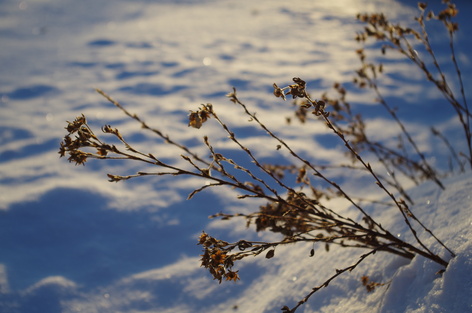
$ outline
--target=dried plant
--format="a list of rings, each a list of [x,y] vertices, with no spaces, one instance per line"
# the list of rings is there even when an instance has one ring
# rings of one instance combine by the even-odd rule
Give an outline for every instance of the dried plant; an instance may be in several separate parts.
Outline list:
[[[296,116],[302,123],[313,117],[316,123],[323,122],[332,133],[346,148],[348,162],[344,164],[320,166],[302,156],[260,120],[238,97],[235,89],[227,95],[231,102],[239,106],[245,115],[275,141],[277,150],[286,150],[293,159],[293,165],[263,164],[227,125],[211,104],[205,104],[189,114],[189,127],[199,129],[210,120],[214,120],[256,167],[249,166],[220,153],[212,146],[208,137],[204,136],[203,141],[211,157],[207,160],[198,156],[192,149],[175,141],[161,131],[151,127],[101,90],[96,90],[127,115],[171,145],[180,149],[187,166],[178,166],[167,163],[150,153],[142,152],[132,146],[117,129],[107,125],[102,128],[102,132],[116,137],[120,144],[109,144],[94,133],[83,114],[67,125],[67,134],[61,144],[59,153],[71,162],[84,165],[88,159],[120,159],[137,161],[156,166],[157,172],[140,172],[126,176],[108,174],[109,181],[116,182],[142,176],[156,175],[189,176],[201,178],[206,183],[189,194],[189,199],[206,189],[221,186],[235,189],[240,192],[239,199],[254,198],[262,199],[265,203],[251,213],[235,214],[217,213],[211,217],[224,219],[241,218],[258,232],[265,231],[279,234],[281,239],[273,242],[242,240],[230,242],[215,238],[203,231],[198,242],[202,247],[201,263],[218,282],[239,280],[238,270],[234,269],[235,264],[246,257],[264,254],[266,259],[274,257],[277,247],[300,242],[323,244],[328,251],[331,244],[347,248],[360,248],[366,251],[352,264],[335,272],[331,277],[313,289],[293,307],[283,306],[282,312],[294,312],[316,292],[344,273],[352,271],[367,258],[378,252],[384,252],[410,259],[420,255],[446,268],[449,260],[454,254],[410,209],[412,202],[396,173],[417,183],[430,179],[443,189],[438,170],[430,164],[401,120],[380,93],[378,76],[383,70],[382,66],[367,62],[364,50],[360,49],[357,53],[362,64],[354,81],[359,87],[372,89],[377,99],[398,125],[401,132],[397,147],[392,147],[370,139],[366,132],[367,124],[361,115],[354,113],[346,97],[348,91],[339,84],[334,84],[339,98],[329,98],[325,93],[317,101],[308,93],[306,81],[297,77],[293,78],[293,84],[281,87],[274,83],[274,95],[285,100],[290,95],[297,105]],[[467,145],[467,151],[458,154],[446,137],[436,130],[435,135],[447,145],[454,160],[463,172],[466,163],[472,164],[470,117],[460,71],[455,56],[453,36],[458,26],[450,20],[458,13],[456,7],[446,0],[446,9],[437,15],[431,12],[426,13],[426,4],[419,3],[420,14],[417,20],[419,31],[393,24],[382,14],[360,14],[357,19],[367,24],[364,31],[356,36],[359,42],[365,42],[370,38],[383,42],[381,51],[394,50],[409,58],[442,93],[457,113]],[[361,203],[368,200],[354,197],[328,173],[331,166],[361,172],[377,185],[387,200],[372,203],[395,206],[415,240],[409,242],[394,235],[367,212]],[[443,23],[449,34],[452,59],[460,85],[461,101],[453,92],[429,43],[425,22],[430,20],[438,20]],[[359,220],[343,215],[326,200],[337,197],[345,199],[360,215]],[[418,230],[424,231],[447,251],[450,257],[441,256],[433,252],[418,235]],[[424,46],[438,75],[433,75],[426,62],[414,52],[412,40]],[[361,283],[370,291],[385,284],[374,282],[364,275]],[[294,183],[287,182],[286,173],[296,176]],[[390,175],[386,177],[379,174],[379,168],[386,169]],[[313,258],[315,251],[313,247],[308,255]],[[233,169],[243,174],[235,177]],[[318,182],[328,187],[320,190]],[[369,160],[373,157],[377,160],[373,165]]]

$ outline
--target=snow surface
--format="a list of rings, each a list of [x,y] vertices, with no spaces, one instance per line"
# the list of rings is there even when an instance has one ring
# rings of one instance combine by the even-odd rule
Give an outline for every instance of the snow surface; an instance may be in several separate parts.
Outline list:
[[[195,110],[200,103],[211,102],[222,118],[259,158],[269,161],[290,159],[282,150],[276,154],[275,144],[224,97],[235,86],[239,96],[261,119],[302,154],[321,163],[343,157],[342,145],[331,142],[322,123],[311,123],[308,128],[284,123],[294,107],[270,96],[272,83],[289,84],[293,76],[303,77],[317,98],[336,81],[349,82],[358,63],[354,51],[359,47],[352,37],[361,26],[353,19],[357,12],[384,11],[391,17],[408,23],[416,10],[413,1],[378,0],[296,1],[175,0],[58,1],[50,0],[23,1],[5,0],[0,4],[0,110],[0,312],[278,312],[283,305],[291,306],[338,269],[352,264],[364,251],[333,248],[328,254],[318,246],[314,258],[307,257],[312,246],[299,245],[278,249],[274,259],[254,258],[240,264],[241,282],[217,284],[199,264],[200,249],[195,243],[202,229],[225,240],[255,235],[246,231],[244,223],[208,221],[206,216],[221,211],[232,212],[253,210],[258,202],[234,201],[235,191],[221,189],[202,193],[185,202],[186,195],[203,182],[192,179],[143,179],[115,184],[106,182],[106,173],[129,175],[146,168],[131,163],[90,161],[85,167],[74,167],[56,154],[67,121],[84,112],[95,128],[107,123],[118,128],[136,146],[168,160],[181,151],[169,148],[129,119],[92,90],[99,87],[150,123],[205,156],[201,138],[206,133],[215,148],[236,158],[243,158],[214,122],[205,124],[199,131],[186,127],[188,110]],[[410,190],[416,204],[412,209],[457,255],[442,275],[437,275],[438,266],[418,256],[410,262],[381,253],[372,256],[351,273],[345,274],[314,295],[298,312],[472,312],[471,180],[470,172],[445,180],[445,192],[428,183]],[[445,106],[433,88],[421,82],[421,75],[399,59],[386,65],[385,97],[401,106],[399,113],[432,162],[443,163],[443,148],[434,144],[428,128],[432,125],[444,132],[456,146],[461,146],[461,135],[452,111]],[[466,87],[470,85],[470,22],[471,2],[459,1],[461,30],[457,36],[457,49]],[[372,116],[371,131],[379,139],[389,139],[398,130],[377,114],[371,94],[351,91],[352,100]],[[377,214],[383,224],[407,239],[408,233],[394,208]],[[355,177],[346,177],[346,187],[361,195],[370,194],[376,186],[353,183]],[[368,294],[359,281],[363,275],[387,284]],[[434,251],[445,254],[428,236],[420,234]],[[449,54],[440,47],[440,60],[447,60]]]

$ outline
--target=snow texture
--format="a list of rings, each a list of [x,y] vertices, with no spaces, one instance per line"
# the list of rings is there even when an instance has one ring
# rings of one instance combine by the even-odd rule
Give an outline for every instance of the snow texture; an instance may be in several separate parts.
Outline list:
[[[342,143],[334,143],[322,123],[286,126],[285,118],[294,114],[292,105],[271,96],[273,83],[287,85],[295,75],[304,78],[316,99],[336,81],[349,82],[357,65],[355,34],[363,26],[355,21],[355,13],[385,11],[390,18],[410,24],[417,5],[410,1],[378,0],[296,1],[268,0],[251,1],[221,0],[123,0],[107,1],[41,0],[33,1],[3,0],[0,6],[0,111],[0,312],[9,313],[224,312],[277,312],[285,305],[292,306],[337,270],[355,262],[366,251],[317,247],[314,258],[308,257],[311,246],[301,245],[278,248],[274,259],[255,258],[239,264],[241,282],[217,284],[199,264],[198,234],[203,230],[228,240],[257,235],[247,231],[243,222],[208,221],[207,216],[223,210],[227,212],[248,211],[256,209],[258,201],[237,202],[234,190],[207,191],[186,202],[186,196],[203,182],[193,179],[148,178],[108,184],[106,173],[126,175],[148,169],[129,162],[89,161],[85,167],[71,165],[56,154],[68,121],[84,112],[93,128],[108,124],[118,128],[136,147],[178,164],[179,150],[170,148],[125,116],[92,89],[101,88],[147,122],[206,156],[202,135],[208,135],[214,148],[238,160],[244,156],[211,121],[198,130],[187,127],[188,110],[196,110],[201,103],[211,102],[222,118],[258,158],[268,161],[290,160],[290,154],[275,149],[276,144],[244,116],[240,108],[229,102],[225,95],[236,86],[239,96],[260,119],[304,156],[325,163],[343,156]],[[457,254],[443,274],[437,274],[440,267],[419,256],[410,261],[382,253],[372,255],[351,273],[346,273],[316,293],[298,312],[472,312],[472,224],[471,177],[469,172],[445,179],[445,191],[428,182],[411,190],[414,213]],[[432,162],[447,164],[442,149],[434,145],[428,128],[433,125],[460,146],[462,136],[453,112],[407,63],[392,55],[391,62],[385,64],[384,96],[401,106],[399,113]],[[457,53],[466,87],[470,86],[471,2],[459,1]],[[372,121],[369,131],[379,140],[388,140],[399,131],[379,114],[371,95],[351,90],[352,99]],[[383,225],[407,239],[410,235],[395,208],[379,212],[371,208]],[[357,182],[354,174],[343,183],[361,196],[372,193],[376,186]],[[359,281],[364,274],[384,285],[369,294]],[[427,234],[419,233],[426,244],[449,260],[449,256]],[[447,47],[438,45],[440,60],[448,60]],[[437,46],[442,37],[439,30],[431,42]]]

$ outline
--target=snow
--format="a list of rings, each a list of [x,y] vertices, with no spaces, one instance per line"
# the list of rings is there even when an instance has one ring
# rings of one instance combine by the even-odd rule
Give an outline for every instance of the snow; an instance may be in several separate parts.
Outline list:
[[[108,184],[106,173],[128,175],[147,168],[132,163],[91,161],[79,168],[58,157],[59,142],[65,134],[65,122],[84,112],[93,128],[108,124],[118,127],[132,145],[178,164],[185,161],[172,158],[180,153],[140,127],[92,90],[100,87],[133,113],[206,156],[201,137],[208,135],[213,146],[236,160],[245,159],[216,124],[208,122],[198,131],[187,126],[188,111],[210,101],[224,121],[259,158],[272,161],[289,160],[289,153],[275,150],[276,145],[224,96],[236,86],[239,97],[261,120],[303,155],[323,163],[343,157],[342,143],[334,143],[322,123],[286,126],[285,117],[292,115],[293,106],[271,96],[271,86],[288,84],[295,75],[307,80],[309,88],[317,98],[336,81],[349,82],[358,63],[354,51],[359,47],[352,37],[361,26],[353,19],[358,12],[386,11],[388,16],[408,23],[416,10],[410,1],[377,0],[299,1],[266,0],[252,1],[220,0],[135,1],[5,0],[0,7],[0,69],[0,313],[68,312],[278,312],[284,304],[292,307],[314,287],[320,285],[337,270],[353,263],[366,251],[316,247],[315,257],[309,258],[310,244],[278,248],[273,259],[253,258],[239,264],[241,282],[217,284],[199,264],[200,248],[195,244],[202,229],[225,240],[253,236],[240,221],[209,221],[206,216],[219,212],[253,211],[258,201],[235,201],[236,191],[219,189],[200,193],[190,201],[185,200],[190,192],[203,183],[195,179],[146,178]],[[445,191],[430,182],[411,189],[414,213],[457,254],[443,274],[436,274],[441,268],[421,256],[409,261],[379,252],[367,259],[352,272],[344,274],[311,297],[297,312],[472,312],[471,177],[469,172],[444,179]],[[457,147],[464,145],[452,110],[445,108],[438,94],[402,61],[395,60],[385,65],[387,88],[382,90],[387,98],[407,108],[399,113],[433,162],[445,165],[442,148],[432,144],[431,125],[444,132]],[[466,87],[471,83],[469,1],[458,1],[460,30],[457,36],[457,50]],[[352,98],[372,121],[370,130],[379,139],[389,139],[398,131],[390,122],[376,115],[371,95],[352,91]],[[411,236],[394,208],[379,211],[372,209],[384,226],[405,239]],[[344,182],[352,190],[363,196],[374,191],[376,186],[356,183],[354,174]],[[364,275],[384,284],[369,294],[359,281]],[[446,258],[450,258],[428,235],[419,233],[426,244]],[[439,45],[441,61],[449,56]]]

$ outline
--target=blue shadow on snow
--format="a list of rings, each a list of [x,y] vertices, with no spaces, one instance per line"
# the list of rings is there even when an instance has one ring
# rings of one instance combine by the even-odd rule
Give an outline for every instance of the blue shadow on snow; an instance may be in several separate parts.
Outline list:
[[[36,98],[58,91],[58,89],[52,86],[39,84],[40,85],[33,85],[25,87],[22,87],[18,88],[7,94],[10,99],[15,100],[27,100]]]
[[[176,261],[184,254],[195,256],[199,255],[200,249],[196,244],[197,239],[194,235],[202,230],[207,221],[207,216],[217,210],[214,206],[202,205],[202,202],[190,201],[171,206],[164,211],[152,213],[144,210],[123,212],[106,208],[108,199],[104,196],[81,190],[60,188],[46,193],[37,201],[20,203],[0,213],[0,263],[6,265],[10,287],[14,290],[23,289],[46,277],[60,275],[72,280],[85,288],[104,286],[122,277],[163,266]],[[176,226],[156,221],[163,212],[180,221]],[[207,192],[206,202],[217,204],[217,199],[207,200],[210,195]]]

